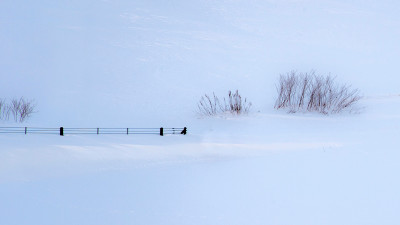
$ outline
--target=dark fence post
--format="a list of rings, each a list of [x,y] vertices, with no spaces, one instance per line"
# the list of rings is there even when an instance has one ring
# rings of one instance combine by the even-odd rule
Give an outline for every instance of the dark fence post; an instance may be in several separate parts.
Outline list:
[[[62,127],[60,127],[60,136],[64,136],[64,128]]]
[[[181,133],[181,134],[186,135],[187,133],[187,128],[185,126],[184,128]]]
[[[99,128],[97,128],[97,136],[99,133]]]
[[[160,129],[160,136],[163,136],[164,133],[163,128],[162,126]]]
[[[27,127],[25,127],[25,136],[27,133]]]

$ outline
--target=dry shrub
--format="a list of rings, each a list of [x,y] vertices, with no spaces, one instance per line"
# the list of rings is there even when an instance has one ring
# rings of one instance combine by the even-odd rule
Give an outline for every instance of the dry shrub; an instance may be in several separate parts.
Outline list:
[[[214,116],[221,113],[228,113],[236,115],[244,114],[248,113],[251,107],[251,102],[248,102],[246,98],[242,98],[237,89],[235,92],[229,91],[227,99],[224,97],[222,102],[215,94],[214,92],[212,96],[206,95],[202,96],[198,104],[198,114],[205,116]]]
[[[35,106],[33,100],[28,100],[22,97],[19,99],[12,99],[8,104],[4,99],[0,99],[0,119],[5,120],[9,120],[11,114],[15,122],[19,122],[21,123],[23,122],[31,116],[34,112]]]
[[[206,94],[203,96],[201,98],[198,104],[198,113],[202,115],[208,116],[212,116],[217,114],[219,112],[218,107],[220,107],[220,102],[217,96],[216,96],[214,92],[212,97]]]
[[[4,99],[0,99],[0,120],[8,120],[9,116],[9,111],[10,113],[9,106]]]
[[[27,100],[23,98],[22,98],[18,101],[20,101],[20,106],[17,120],[20,122],[23,122],[33,114],[34,112],[35,104],[34,106],[33,100]]]
[[[342,112],[343,110],[350,109],[361,99],[358,89],[353,89],[348,85],[339,85],[335,83],[335,77],[329,76],[316,75],[313,71],[309,73],[298,73],[293,71],[284,75],[280,75],[279,83],[277,87],[278,97],[275,104],[275,109],[288,109],[291,114],[300,111],[314,111],[325,114],[338,113]]]

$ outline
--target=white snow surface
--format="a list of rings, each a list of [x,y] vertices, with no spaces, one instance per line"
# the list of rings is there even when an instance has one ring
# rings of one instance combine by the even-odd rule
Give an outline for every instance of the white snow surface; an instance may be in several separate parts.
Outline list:
[[[188,135],[70,135],[0,134],[0,224],[62,224],[90,225],[113,224],[203,224],[346,225],[363,224],[380,225],[399,224],[400,196],[398,174],[400,170],[399,132],[400,128],[400,76],[396,76],[400,50],[400,5],[397,1],[291,0],[222,0],[184,1],[72,0],[23,2],[18,0],[1,0],[0,5],[0,98],[27,97],[35,100],[38,112],[26,123],[18,124],[1,120],[0,126],[79,127],[188,127]],[[279,75],[293,70],[304,72],[312,70],[322,73],[336,75],[339,81],[360,89],[364,97],[355,112],[331,115],[307,114],[290,114],[274,110],[275,84]],[[214,92],[220,96],[236,88],[254,104],[249,115],[238,116],[224,115],[203,118],[196,115],[196,105],[202,94]]]

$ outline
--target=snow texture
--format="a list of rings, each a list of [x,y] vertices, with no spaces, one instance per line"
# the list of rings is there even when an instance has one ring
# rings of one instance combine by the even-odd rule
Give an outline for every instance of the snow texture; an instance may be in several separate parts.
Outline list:
[[[188,127],[188,136],[118,135],[0,135],[0,224],[74,224],[78,225],[123,224],[262,224],[331,225],[377,224],[382,225],[399,224],[400,197],[398,176],[400,155],[398,138],[400,127],[400,78],[396,75],[400,51],[398,43],[400,36],[400,3],[389,0],[378,1],[310,0],[222,0],[184,1],[72,0],[23,2],[18,0],[1,0],[0,5],[0,98],[25,97],[35,99],[38,112],[25,124],[15,124],[9,121],[0,121],[0,126],[81,127]],[[276,94],[275,86],[280,74],[295,70],[306,72],[313,69],[320,73],[335,75],[340,83],[347,83],[361,90],[363,96],[358,113],[325,116],[312,113],[287,114],[273,109]],[[195,111],[198,100],[205,94],[225,95],[228,91],[237,89],[253,103],[252,112],[245,116],[224,115],[200,119]]]

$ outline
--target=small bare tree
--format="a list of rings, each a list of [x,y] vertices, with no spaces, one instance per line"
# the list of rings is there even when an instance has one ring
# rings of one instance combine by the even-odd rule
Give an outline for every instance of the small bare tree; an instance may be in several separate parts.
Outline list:
[[[285,75],[280,75],[279,82],[277,88],[278,96],[275,105],[275,109],[280,109],[287,108],[291,114],[300,111],[316,111],[324,114],[337,113],[350,108],[361,99],[358,89],[351,89],[351,86],[347,85],[341,85],[335,84],[335,78],[329,75],[327,76],[316,75],[314,71],[307,73],[298,73],[293,71]]]
[[[19,112],[19,122],[23,122],[28,118],[34,113],[35,106],[32,100],[27,100],[23,98],[21,98],[22,103]]]
[[[30,117],[32,113],[34,113],[35,106],[33,102],[33,100],[27,100],[23,97],[19,98],[21,99],[12,99],[8,109],[11,113],[13,117],[15,122],[19,122],[21,123],[25,121],[26,119]]]
[[[13,99],[11,100],[10,109],[12,115],[16,123],[17,122],[19,117],[18,117],[22,103],[22,97],[21,99],[17,100],[19,99]]]
[[[228,112],[232,114],[236,114],[237,115],[247,113],[249,112],[252,104],[246,98],[242,98],[237,89],[235,92],[229,91],[227,98],[223,98],[223,102],[220,101],[218,97],[214,94],[210,96],[206,94],[202,96],[198,104],[198,114],[206,116],[214,116],[220,113],[224,113]]]

